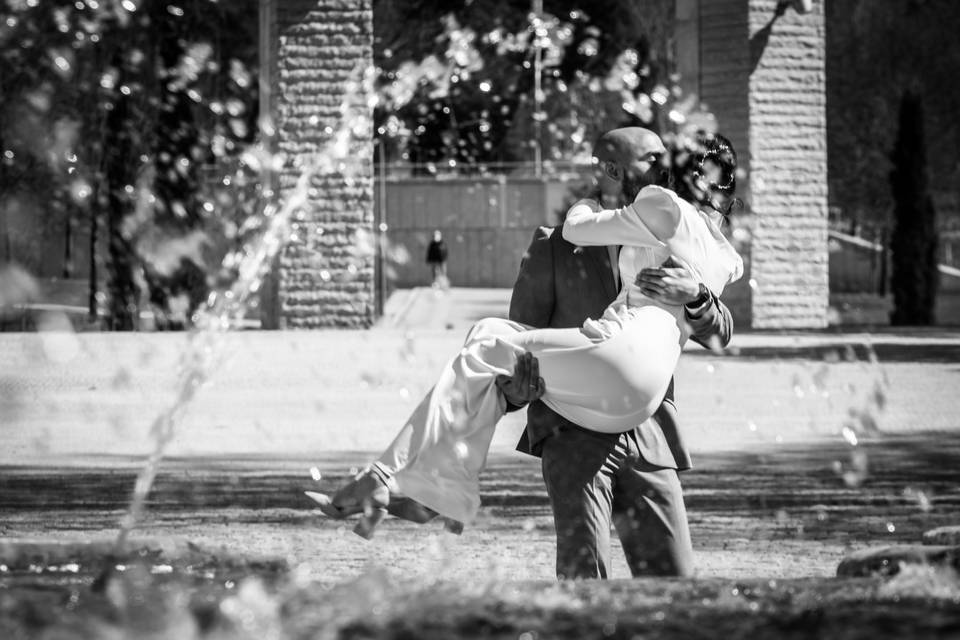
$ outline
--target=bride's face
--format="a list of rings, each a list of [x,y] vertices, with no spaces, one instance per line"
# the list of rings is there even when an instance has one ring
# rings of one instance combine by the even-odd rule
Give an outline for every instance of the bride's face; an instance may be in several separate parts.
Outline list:
[[[696,183],[697,188],[705,192],[711,191],[714,185],[723,184],[724,178],[722,167],[711,159],[707,159],[702,163]]]

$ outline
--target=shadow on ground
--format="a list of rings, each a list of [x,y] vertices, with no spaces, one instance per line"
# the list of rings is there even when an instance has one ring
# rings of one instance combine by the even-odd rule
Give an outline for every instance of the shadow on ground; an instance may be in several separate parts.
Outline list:
[[[767,536],[837,541],[918,542],[923,531],[944,524],[954,524],[960,509],[960,433],[927,433],[884,435],[861,441],[857,448],[835,441],[699,455],[694,469],[682,474],[687,504],[697,543],[705,545],[731,537]],[[267,460],[249,457],[172,459],[164,461],[149,498],[148,507],[151,521],[221,521],[226,510],[234,520],[249,522],[299,522],[312,518],[311,503],[302,496],[302,489],[334,489],[368,458],[354,451],[324,460]],[[0,533],[15,521],[20,532],[110,528],[127,505],[137,469],[128,459],[100,460],[91,466],[55,467],[1,466],[0,511],[6,515]],[[493,456],[482,478],[482,500],[487,524],[510,528],[527,518],[549,518],[549,507],[536,460],[524,456]],[[310,478],[309,470],[314,464],[329,471],[318,484]],[[852,454],[862,457],[853,463]]]
[[[150,501],[146,527],[151,533],[219,543],[239,554],[283,552],[313,573],[265,590],[253,583],[223,582],[197,587],[196,578],[115,576],[116,585],[98,593],[82,575],[67,581],[31,573],[0,579],[0,636],[13,637],[130,637],[251,637],[375,639],[506,638],[810,638],[938,638],[960,633],[960,589],[955,576],[944,579],[928,572],[915,579],[905,571],[892,578],[832,578],[844,550],[872,545],[919,542],[922,531],[955,522],[960,506],[960,433],[928,433],[879,437],[860,443],[867,469],[852,485],[841,475],[850,464],[851,448],[835,441],[698,456],[695,469],[683,475],[696,552],[706,570],[694,579],[648,579],[556,584],[551,577],[552,523],[536,461],[520,457],[494,456],[483,478],[483,516],[454,544],[443,542],[434,531],[389,519],[372,545],[353,537],[344,527],[317,517],[300,491],[315,484],[307,471],[312,465],[331,470],[320,486],[333,488],[367,457],[360,453],[342,454],[325,461],[216,458],[165,460]],[[100,460],[82,467],[0,467],[0,531],[6,538],[83,539],[113,535],[132,488],[136,469],[128,459]],[[111,600],[116,591],[132,595],[132,599]]]
[[[728,355],[747,360],[806,360],[832,363],[839,362],[868,362],[874,359],[882,363],[960,363],[960,346],[954,339],[937,342],[934,337],[925,342],[906,342],[895,337],[889,337],[882,335],[872,337],[869,342],[857,343],[853,342],[808,344],[786,344],[755,346],[735,346],[730,348]],[[714,357],[714,353],[707,350],[692,349],[684,352],[684,357]]]

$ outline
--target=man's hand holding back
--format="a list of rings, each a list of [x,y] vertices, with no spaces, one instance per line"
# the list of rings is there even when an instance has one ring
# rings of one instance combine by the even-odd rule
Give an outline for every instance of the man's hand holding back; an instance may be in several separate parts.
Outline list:
[[[636,284],[647,297],[671,305],[684,305],[688,314],[697,317],[712,300],[709,291],[697,278],[691,269],[679,259],[671,257],[659,267],[641,270],[636,279]]]

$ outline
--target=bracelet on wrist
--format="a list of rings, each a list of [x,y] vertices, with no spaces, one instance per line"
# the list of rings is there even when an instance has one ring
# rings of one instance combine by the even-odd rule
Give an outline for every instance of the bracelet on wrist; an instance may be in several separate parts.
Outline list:
[[[699,283],[699,293],[696,299],[684,305],[687,313],[695,317],[701,314],[711,300],[712,296],[708,288],[703,283]]]

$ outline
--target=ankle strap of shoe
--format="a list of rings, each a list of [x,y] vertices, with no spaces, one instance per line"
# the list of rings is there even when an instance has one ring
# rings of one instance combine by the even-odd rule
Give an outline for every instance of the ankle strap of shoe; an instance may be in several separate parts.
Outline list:
[[[378,462],[374,462],[368,467],[367,471],[372,475],[377,478],[380,483],[386,486],[391,478],[392,474],[385,466]]]

